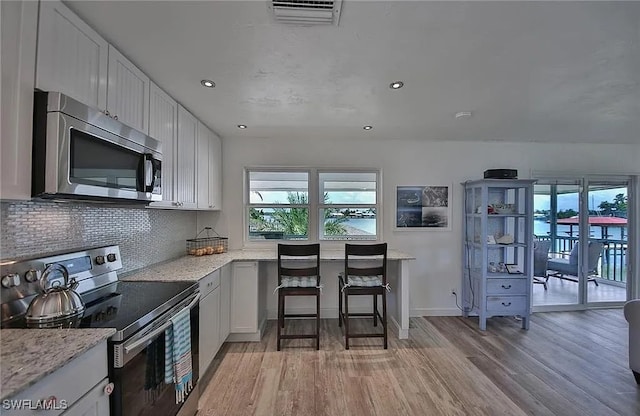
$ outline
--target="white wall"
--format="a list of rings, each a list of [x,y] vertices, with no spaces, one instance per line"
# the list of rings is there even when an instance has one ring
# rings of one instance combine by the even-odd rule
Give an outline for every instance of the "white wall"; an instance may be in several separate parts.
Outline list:
[[[457,315],[459,311],[449,293],[451,288],[461,288],[461,204],[462,192],[461,181],[482,178],[484,170],[492,168],[517,168],[520,178],[529,178],[531,171],[555,171],[589,173],[638,173],[640,169],[640,145],[602,145],[584,144],[564,145],[554,144],[486,142],[482,143],[462,142],[381,141],[360,140],[314,141],[302,139],[298,142],[274,139],[225,138],[223,145],[223,208],[216,225],[218,231],[230,235],[230,248],[243,248],[242,216],[243,208],[243,169],[248,166],[370,167],[382,168],[383,212],[383,237],[391,247],[411,254],[417,258],[411,263],[410,300],[411,315]],[[395,186],[400,185],[434,185],[453,184],[453,229],[449,232],[420,230],[402,232],[393,230]]]

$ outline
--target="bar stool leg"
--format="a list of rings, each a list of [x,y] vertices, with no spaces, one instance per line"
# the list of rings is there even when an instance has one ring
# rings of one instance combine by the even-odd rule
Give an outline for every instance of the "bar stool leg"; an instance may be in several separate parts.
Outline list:
[[[338,287],[339,307],[338,315],[339,323],[339,327],[342,327],[343,319],[342,313],[342,309],[343,299],[342,300],[343,294],[343,282],[341,278],[339,278],[339,289]]]
[[[281,317],[282,317],[280,322],[281,326],[281,328],[284,328],[285,326],[285,306],[286,296],[284,295],[282,295],[281,302],[281,307],[280,305],[281,311]]]
[[[281,291],[279,289],[278,294],[278,311],[277,334],[277,351],[280,351],[281,345],[281,329],[283,326],[284,317],[283,316],[283,296]]]
[[[316,350],[319,350],[319,345],[320,345],[319,341],[320,327],[320,293],[316,294]]]
[[[345,349],[349,351],[349,309],[348,305],[349,301],[348,302],[349,296],[349,288],[345,288],[344,293],[345,312],[344,316],[345,334]]]
[[[383,289],[382,297],[383,307],[383,313],[382,320],[384,339],[384,349],[388,349],[388,339],[387,334],[388,336],[387,326],[388,328],[387,321],[387,306],[386,293],[386,289]]]
[[[377,295],[373,295],[373,326],[376,327],[377,327],[378,319],[377,312],[378,314],[378,304],[377,306],[378,297]]]

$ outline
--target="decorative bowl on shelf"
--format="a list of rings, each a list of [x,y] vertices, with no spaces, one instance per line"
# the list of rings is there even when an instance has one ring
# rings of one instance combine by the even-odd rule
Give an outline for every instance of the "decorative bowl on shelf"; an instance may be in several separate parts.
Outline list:
[[[515,204],[499,203],[494,203],[493,206],[494,212],[498,214],[512,214],[516,212],[516,208]]]

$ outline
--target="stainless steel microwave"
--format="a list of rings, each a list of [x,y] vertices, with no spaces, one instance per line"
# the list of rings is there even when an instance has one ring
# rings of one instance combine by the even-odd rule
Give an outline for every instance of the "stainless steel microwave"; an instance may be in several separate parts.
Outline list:
[[[149,203],[162,200],[161,176],[162,168],[161,142],[125,125],[96,109],[87,106],[61,93],[36,91],[34,102],[33,160],[32,173],[32,196],[36,197]]]

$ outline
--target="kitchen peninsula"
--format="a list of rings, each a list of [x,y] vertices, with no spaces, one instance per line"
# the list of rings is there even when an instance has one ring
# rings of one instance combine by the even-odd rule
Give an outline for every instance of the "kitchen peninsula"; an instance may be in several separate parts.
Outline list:
[[[228,341],[259,341],[267,319],[276,319],[276,297],[271,295],[276,286],[276,267],[277,255],[275,249],[246,249],[244,250],[232,250],[226,253],[202,256],[185,256],[178,259],[162,263],[121,276],[121,280],[142,281],[199,281],[212,273],[219,272],[231,274],[230,306],[231,326]],[[390,322],[397,328],[398,338],[403,339],[408,338],[409,322],[409,261],[416,258],[408,254],[394,249],[388,251],[388,280],[392,289],[388,296]],[[342,270],[344,262],[344,250],[336,249],[321,250],[321,271],[323,290],[321,301],[321,317],[326,318],[337,318],[337,273]],[[241,325],[239,315],[251,320],[253,325]]]

